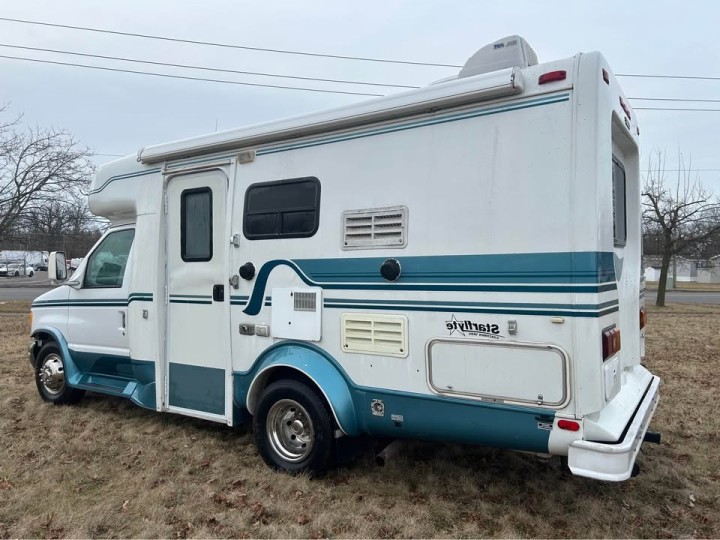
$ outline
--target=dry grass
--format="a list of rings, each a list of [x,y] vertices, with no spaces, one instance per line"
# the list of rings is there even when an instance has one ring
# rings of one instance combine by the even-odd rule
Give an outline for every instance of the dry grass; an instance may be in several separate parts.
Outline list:
[[[0,302],[0,313],[11,313],[20,315],[22,314],[26,314],[30,311],[30,307],[31,301],[17,300],[4,300]]]
[[[720,354],[720,308],[709,306],[676,306],[651,310],[647,343],[649,368],[663,377],[662,400],[653,427],[663,433],[662,446],[645,445],[639,460],[644,474],[620,485],[576,478],[530,455],[468,446],[415,443],[394,463],[383,469],[374,466],[370,452],[319,480],[275,474],[266,468],[256,453],[250,432],[186,418],[149,412],[119,399],[90,394],[76,407],[56,407],[40,402],[25,354],[27,318],[0,314],[0,379],[4,384],[0,400],[0,538],[14,537],[526,537],[720,537],[720,506],[717,397]]]

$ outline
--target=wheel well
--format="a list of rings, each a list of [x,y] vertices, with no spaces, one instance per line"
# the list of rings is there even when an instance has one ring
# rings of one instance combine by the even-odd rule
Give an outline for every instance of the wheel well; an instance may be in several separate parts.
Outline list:
[[[312,389],[323,403],[331,417],[334,419],[334,413],[325,395],[317,384],[309,377],[300,371],[291,367],[283,366],[271,369],[261,375],[258,384],[250,403],[248,403],[250,412],[254,414],[257,404],[264,389],[274,382],[281,380],[294,380],[302,383]]]
[[[35,331],[31,336],[36,339],[35,345],[32,350],[32,363],[34,367],[36,359],[40,350],[45,344],[53,342],[54,344],[55,340],[53,335],[47,332],[39,331]]]

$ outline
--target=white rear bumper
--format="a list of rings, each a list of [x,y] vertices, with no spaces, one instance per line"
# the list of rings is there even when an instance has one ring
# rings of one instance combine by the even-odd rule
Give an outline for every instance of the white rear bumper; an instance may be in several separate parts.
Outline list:
[[[573,474],[600,480],[613,481],[620,481],[628,479],[631,475],[634,463],[658,403],[659,397],[658,389],[661,380],[657,377],[653,377],[648,389],[638,407],[623,437],[619,442],[611,444],[581,440],[577,440],[571,443],[568,454],[568,463]]]

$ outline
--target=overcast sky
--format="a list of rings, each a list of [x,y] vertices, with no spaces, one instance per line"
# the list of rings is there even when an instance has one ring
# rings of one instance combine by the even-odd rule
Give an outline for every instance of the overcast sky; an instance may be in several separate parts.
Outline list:
[[[1,0],[0,17],[267,48],[460,65],[481,46],[513,33],[525,37],[543,62],[595,50],[603,52],[615,73],[709,76],[720,77],[720,48],[716,39],[720,3],[684,1],[633,2],[613,0],[591,1],[367,0],[351,2],[307,0],[248,2],[224,0],[25,0],[21,2]],[[352,103],[368,97],[201,82],[102,71],[0,58],[0,103],[6,102],[30,124],[66,128],[98,154],[132,155],[143,146]],[[193,45],[0,21],[0,44],[267,73],[400,84],[421,85],[456,73],[458,69],[338,60]],[[676,169],[678,147],[689,158],[704,184],[720,194],[720,112],[639,111],[643,168],[652,149],[667,151],[667,169]],[[391,93],[399,89],[311,82],[199,71],[72,56],[0,46],[0,55],[79,63],[169,74],[371,93]],[[620,79],[628,97],[720,99],[720,81],[626,78]],[[633,101],[633,107],[720,108],[720,103]],[[97,155],[97,164],[116,158],[106,155]]]

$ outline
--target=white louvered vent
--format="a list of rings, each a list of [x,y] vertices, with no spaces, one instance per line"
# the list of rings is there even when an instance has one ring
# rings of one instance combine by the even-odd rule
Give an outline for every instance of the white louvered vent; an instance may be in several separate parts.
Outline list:
[[[407,243],[407,232],[408,210],[406,206],[347,211],[343,213],[343,249],[366,249],[392,246],[399,247],[405,247]]]
[[[294,311],[316,311],[317,302],[316,301],[317,297],[317,293],[313,292],[294,292]]]
[[[407,317],[400,315],[387,315],[344,313],[341,316],[341,332],[342,346],[344,352],[387,356],[408,357]]]

